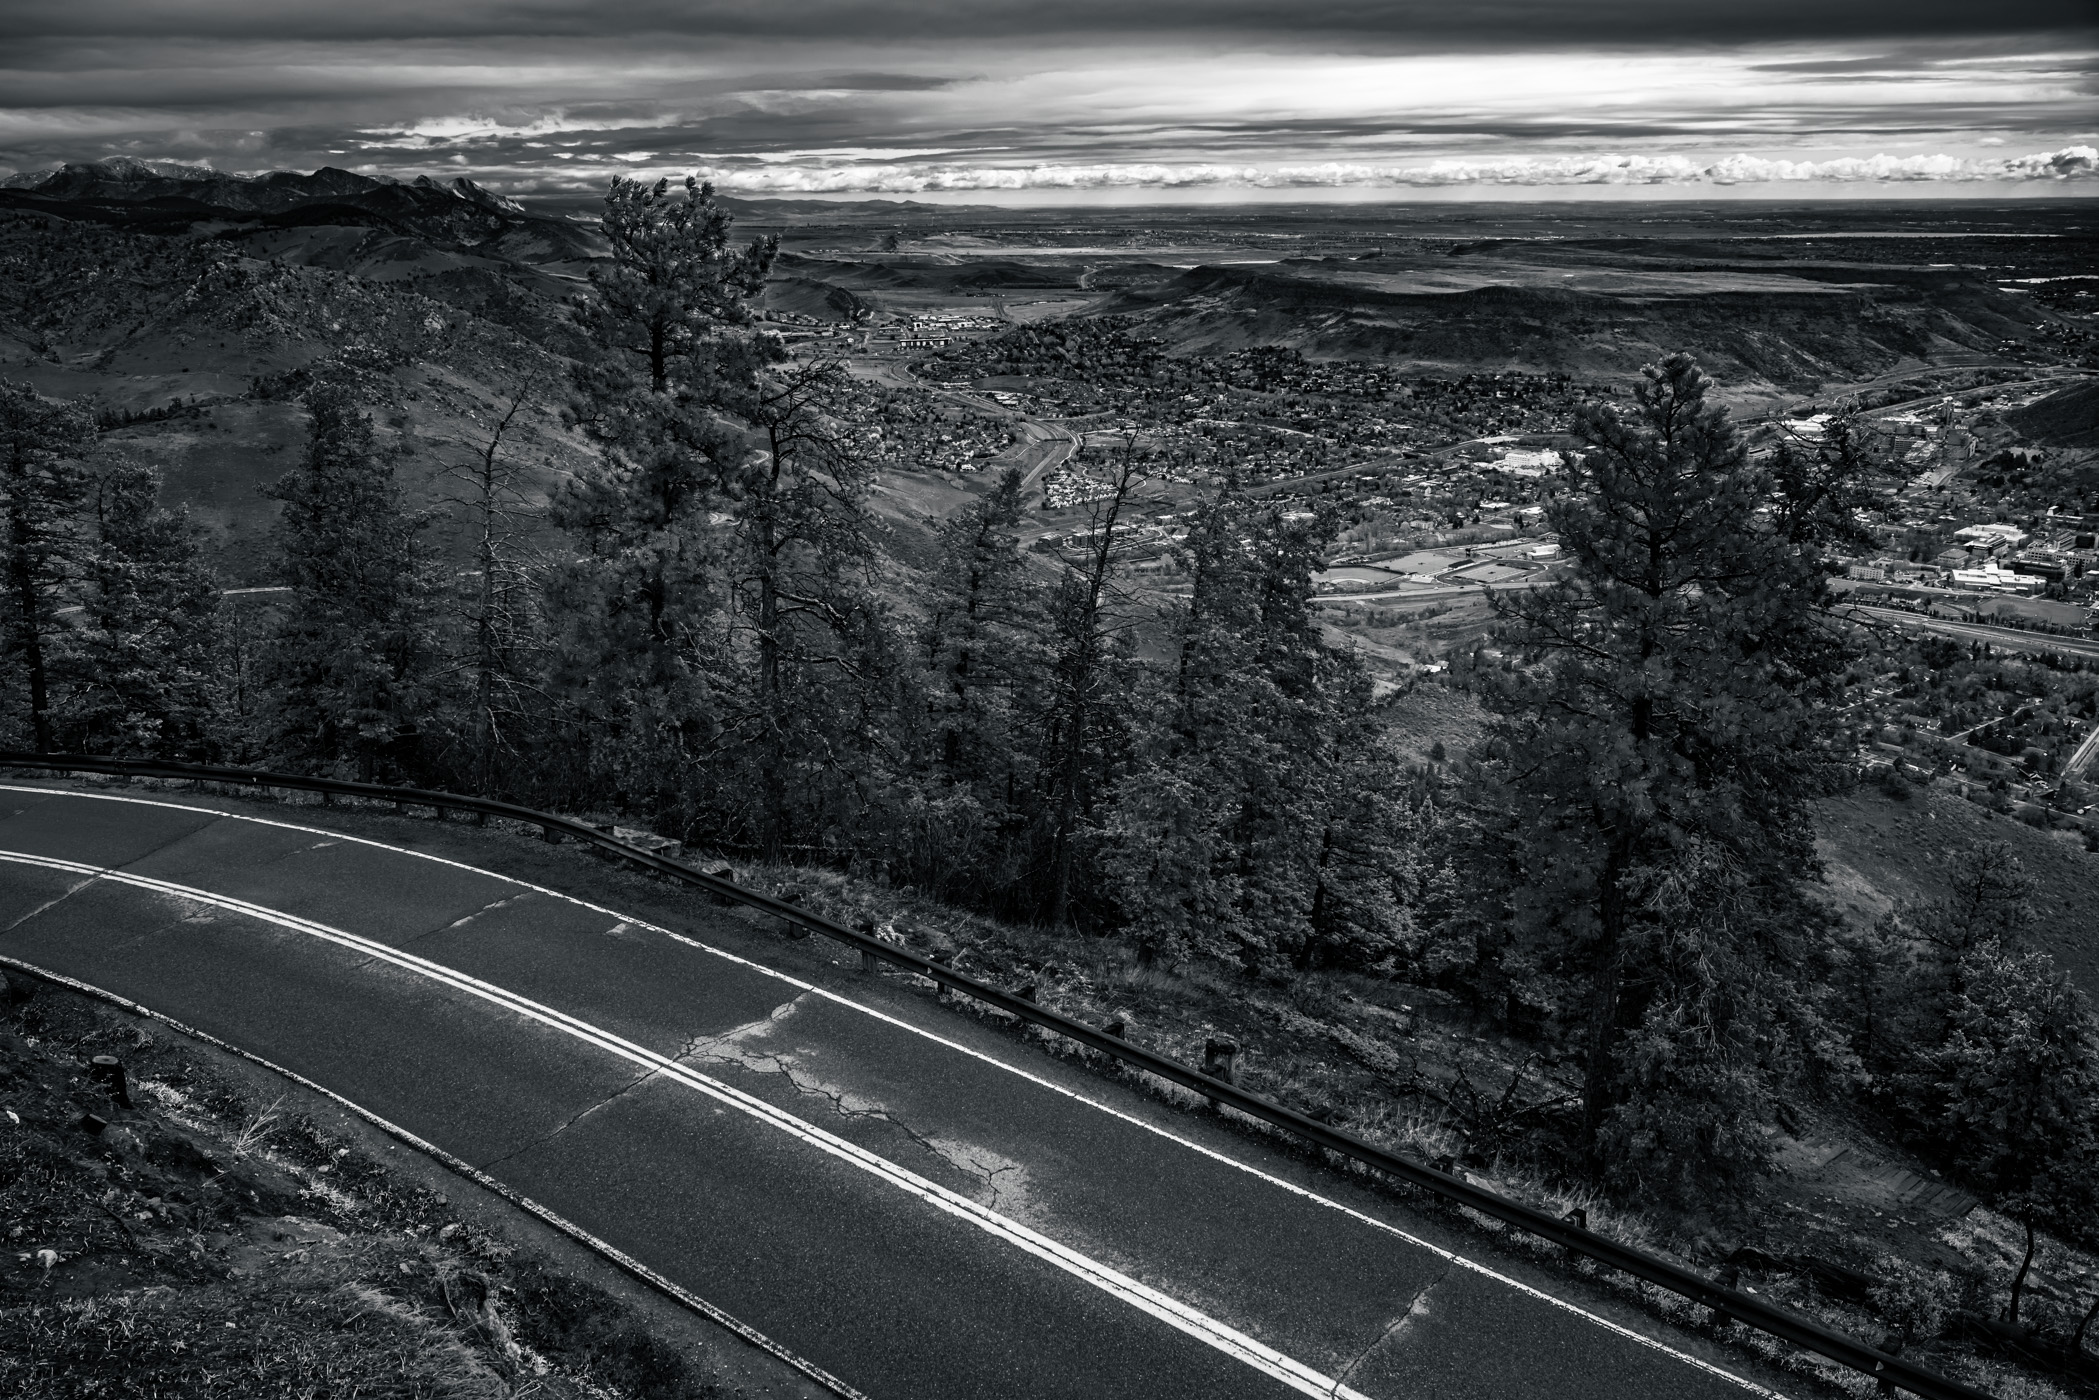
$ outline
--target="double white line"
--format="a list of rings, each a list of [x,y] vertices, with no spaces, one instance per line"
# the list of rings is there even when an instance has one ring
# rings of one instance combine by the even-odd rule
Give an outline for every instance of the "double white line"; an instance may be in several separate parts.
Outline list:
[[[1366,1396],[1204,1313],[1061,1244],[1024,1225],[731,1086],[601,1028],[477,978],[365,937],[234,898],[111,868],[13,852],[0,852],[0,861],[31,866],[127,885],[171,898],[213,906],[364,954],[524,1017],[682,1085],[871,1174],[891,1186],[1042,1260],[1304,1394],[1335,1400],[1370,1400]]]

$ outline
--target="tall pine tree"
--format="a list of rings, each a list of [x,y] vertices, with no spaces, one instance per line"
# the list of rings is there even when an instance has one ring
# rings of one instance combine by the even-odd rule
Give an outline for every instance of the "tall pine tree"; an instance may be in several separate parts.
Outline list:
[[[1674,1191],[1752,1164],[1761,1091],[1753,1061],[1783,1062],[1784,975],[1802,932],[1820,926],[1799,888],[1816,867],[1806,803],[1831,783],[1839,756],[1817,690],[1837,672],[1842,650],[1822,619],[1826,573],[1814,511],[1794,507],[1771,472],[1755,464],[1692,359],[1678,354],[1647,370],[1630,414],[1605,403],[1582,410],[1568,492],[1547,512],[1573,568],[1561,584],[1499,598],[1500,634],[1522,663],[1485,674],[1488,701],[1502,715],[1495,732],[1506,843],[1500,888],[1481,891],[1487,904],[1506,898],[1542,964],[1568,982],[1585,1068],[1581,1151],[1621,1183]]]
[[[217,756],[224,740],[217,583],[203,557],[202,534],[186,511],[160,508],[161,475],[154,466],[121,460],[101,470],[94,482],[91,543],[86,560],[77,697],[69,724],[79,750],[193,758]]]
[[[456,748],[452,769],[462,772],[471,791],[489,796],[511,791],[545,717],[544,691],[545,627],[528,533],[535,517],[523,463],[504,451],[504,439],[536,386],[527,386],[513,397],[503,417],[488,427],[488,437],[477,457],[445,469],[450,489],[444,499],[460,511],[472,566],[451,591],[452,641],[449,663]]]
[[[1255,972],[1332,965],[1385,967],[1407,932],[1412,824],[1391,747],[1381,739],[1366,677],[1352,656],[1327,648],[1312,614],[1313,579],[1334,526],[1330,517],[1248,499],[1230,487],[1196,514],[1181,557],[1190,582],[1189,598],[1168,617],[1174,654],[1157,678],[1162,693],[1117,791],[1102,862],[1140,949],[1154,957],[1198,953]]]
[[[1016,467],[1005,472],[992,491],[947,521],[941,528],[942,557],[934,580],[921,638],[933,691],[928,703],[934,718],[934,762],[942,780],[953,786],[987,782],[1000,787],[1020,748],[1013,710],[1016,689],[1029,683],[1036,668],[1031,625],[1040,601],[1016,534],[1023,511],[1022,475]]]
[[[73,637],[59,615],[80,581],[86,551],[84,508],[90,492],[90,479],[82,460],[96,436],[92,419],[77,407],[40,398],[29,385],[0,382],[0,509],[4,509],[5,588],[0,603],[0,657],[19,682],[6,685],[7,727],[14,742],[28,741],[40,752],[54,752],[58,741],[55,706],[60,681],[72,656]]]
[[[603,225],[613,253],[575,309],[576,323],[598,351],[576,369],[568,417],[598,450],[553,502],[552,517],[575,544],[575,559],[552,577],[548,608],[563,624],[553,676],[567,703],[576,758],[570,784],[585,793],[609,786],[631,804],[664,812],[679,807],[697,765],[709,762],[718,745],[733,741],[707,698],[713,654],[722,646],[720,619],[728,604],[723,566],[733,542],[719,520],[724,503],[747,492],[761,452],[740,412],[753,406],[760,368],[780,359],[778,341],[756,333],[747,300],[761,287],[776,252],[776,240],[732,247],[730,215],[714,201],[712,188],[687,179],[682,190],[616,178],[606,196]]]
[[[868,787],[887,787],[896,759],[879,737],[899,657],[873,586],[878,563],[865,498],[872,473],[829,408],[843,395],[843,369],[818,362],[759,370],[750,394],[725,398],[761,446],[730,485],[720,510],[731,522],[727,556],[727,629],[714,672],[713,704],[733,742],[722,749],[732,779],[723,791],[753,797],[746,824],[763,854],[777,859],[797,828],[830,847],[857,847]]]
[[[304,462],[265,491],[282,505],[277,529],[278,567],[293,592],[261,664],[270,695],[268,743],[280,760],[323,770],[348,769],[363,779],[416,774],[420,766],[420,730],[429,717],[430,687],[437,659],[434,619],[437,582],[423,534],[428,521],[405,510],[395,479],[394,456],[377,445],[370,420],[347,387],[324,381],[304,396],[310,422]]]

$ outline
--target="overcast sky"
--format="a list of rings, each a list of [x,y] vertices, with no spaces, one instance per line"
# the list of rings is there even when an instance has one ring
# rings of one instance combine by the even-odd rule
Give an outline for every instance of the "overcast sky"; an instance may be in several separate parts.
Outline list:
[[[804,0],[7,0],[0,4],[0,175],[118,154],[249,171],[334,165],[378,174],[467,174],[509,192],[598,189],[610,174],[700,170],[731,192],[891,194],[972,199],[1549,196],[1846,193],[2099,193],[2099,8],[2090,0],[1498,0],[1382,4],[1366,0],[962,0],[849,4]]]

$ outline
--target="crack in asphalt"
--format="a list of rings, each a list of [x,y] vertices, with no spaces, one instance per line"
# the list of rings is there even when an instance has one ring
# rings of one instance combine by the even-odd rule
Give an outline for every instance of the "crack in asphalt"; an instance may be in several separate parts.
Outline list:
[[[102,880],[105,876],[99,873],[88,877],[69,887],[63,894],[40,905],[17,918],[0,930],[0,936],[11,932]],[[114,945],[120,947],[142,943],[164,929],[195,921],[210,922],[212,914],[193,912],[181,913],[136,935],[127,942]],[[184,900],[181,896],[166,896],[174,902],[193,905],[195,901]]]
[[[652,1067],[633,1078],[602,1099],[580,1110],[548,1132],[500,1156],[482,1164],[481,1169],[486,1170],[549,1143],[580,1121],[606,1107],[661,1073],[661,1067]],[[670,1058],[674,1062],[682,1060],[698,1042],[688,1042],[685,1048]]]
[[[735,1067],[783,1078],[798,1096],[822,1099],[838,1117],[887,1123],[928,1154],[962,1172],[980,1180],[993,1208],[1003,1208],[1009,1188],[1017,1193],[1019,1188],[1000,1179],[1010,1173],[1020,1173],[1020,1182],[1027,1176],[1022,1165],[975,1145],[929,1136],[908,1124],[881,1105],[862,1100],[848,1090],[827,1085],[798,1074],[791,1052],[757,1052],[739,1043],[746,1039],[766,1034],[794,1014],[814,992],[806,992],[770,1012],[766,1018],[690,1043],[678,1058],[696,1058],[699,1063]]]
[[[232,814],[209,812],[211,819],[189,830],[178,833],[119,864],[107,867],[69,887],[63,894],[27,912],[0,929],[0,934],[8,933],[53,908],[104,878],[106,874],[132,871],[133,867],[227,820],[238,820]],[[312,847],[302,847],[281,853],[272,859],[272,863]],[[186,922],[189,916],[169,922]],[[11,815],[23,815],[28,809]]]
[[[0,934],[8,933],[62,903],[80,891],[96,883],[100,876],[96,875],[82,880],[66,889],[64,893],[44,903],[24,914],[7,925],[5,929],[0,929]]]
[[[204,831],[226,819],[225,814],[215,814],[212,821],[206,822],[191,830],[178,834],[119,865],[108,867],[111,871],[128,871],[134,866]]]
[[[432,928],[403,941],[401,946],[422,941],[436,934],[456,929],[486,914],[529,898],[530,890],[500,898],[446,924]]]
[[[791,1052],[757,1052],[739,1042],[768,1033],[797,1012],[814,993],[812,989],[773,1009],[765,1018],[712,1034],[691,1037],[667,1060],[671,1062],[733,1067],[784,1079],[798,1096],[820,1099],[840,1118],[884,1122],[931,1156],[980,1181],[987,1205],[1007,1212],[1022,1203],[1027,1176],[1024,1165],[976,1145],[925,1135],[881,1106],[859,1098],[849,1090],[828,1085],[799,1073]],[[480,1165],[482,1170],[491,1170],[526,1153],[548,1145],[578,1123],[662,1074],[662,1067],[651,1067],[545,1132]]]
[[[1455,1266],[1455,1260],[1446,1259],[1442,1270],[1418,1290],[1405,1309],[1401,1310],[1357,1356],[1335,1378],[1330,1396],[1338,1397],[1356,1372],[1384,1344],[1402,1332],[1412,1319],[1422,1314],[1428,1296],[1447,1279]]]

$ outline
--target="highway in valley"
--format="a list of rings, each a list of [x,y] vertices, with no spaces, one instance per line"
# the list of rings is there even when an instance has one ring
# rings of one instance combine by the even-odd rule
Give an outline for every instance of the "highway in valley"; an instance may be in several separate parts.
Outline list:
[[[1938,617],[1897,609],[1858,604],[1840,603],[1833,611],[1861,622],[1888,625],[1950,637],[1969,642],[1983,642],[2029,652],[2049,651],[2060,655],[2099,659],[2099,638],[2068,636]]]
[[[293,1071],[467,1162],[713,1304],[834,1379],[836,1392],[892,1400],[1328,1397],[1379,1400],[1693,1400],[1779,1393],[1743,1376],[1751,1363],[1579,1279],[1492,1252],[1491,1241],[1198,1113],[1187,1113],[939,1004],[915,977],[853,971],[813,942],[789,943],[764,923],[514,837],[449,824],[132,789],[17,780],[0,786],[0,956],[117,993]],[[654,916],[620,911],[623,889]]]

